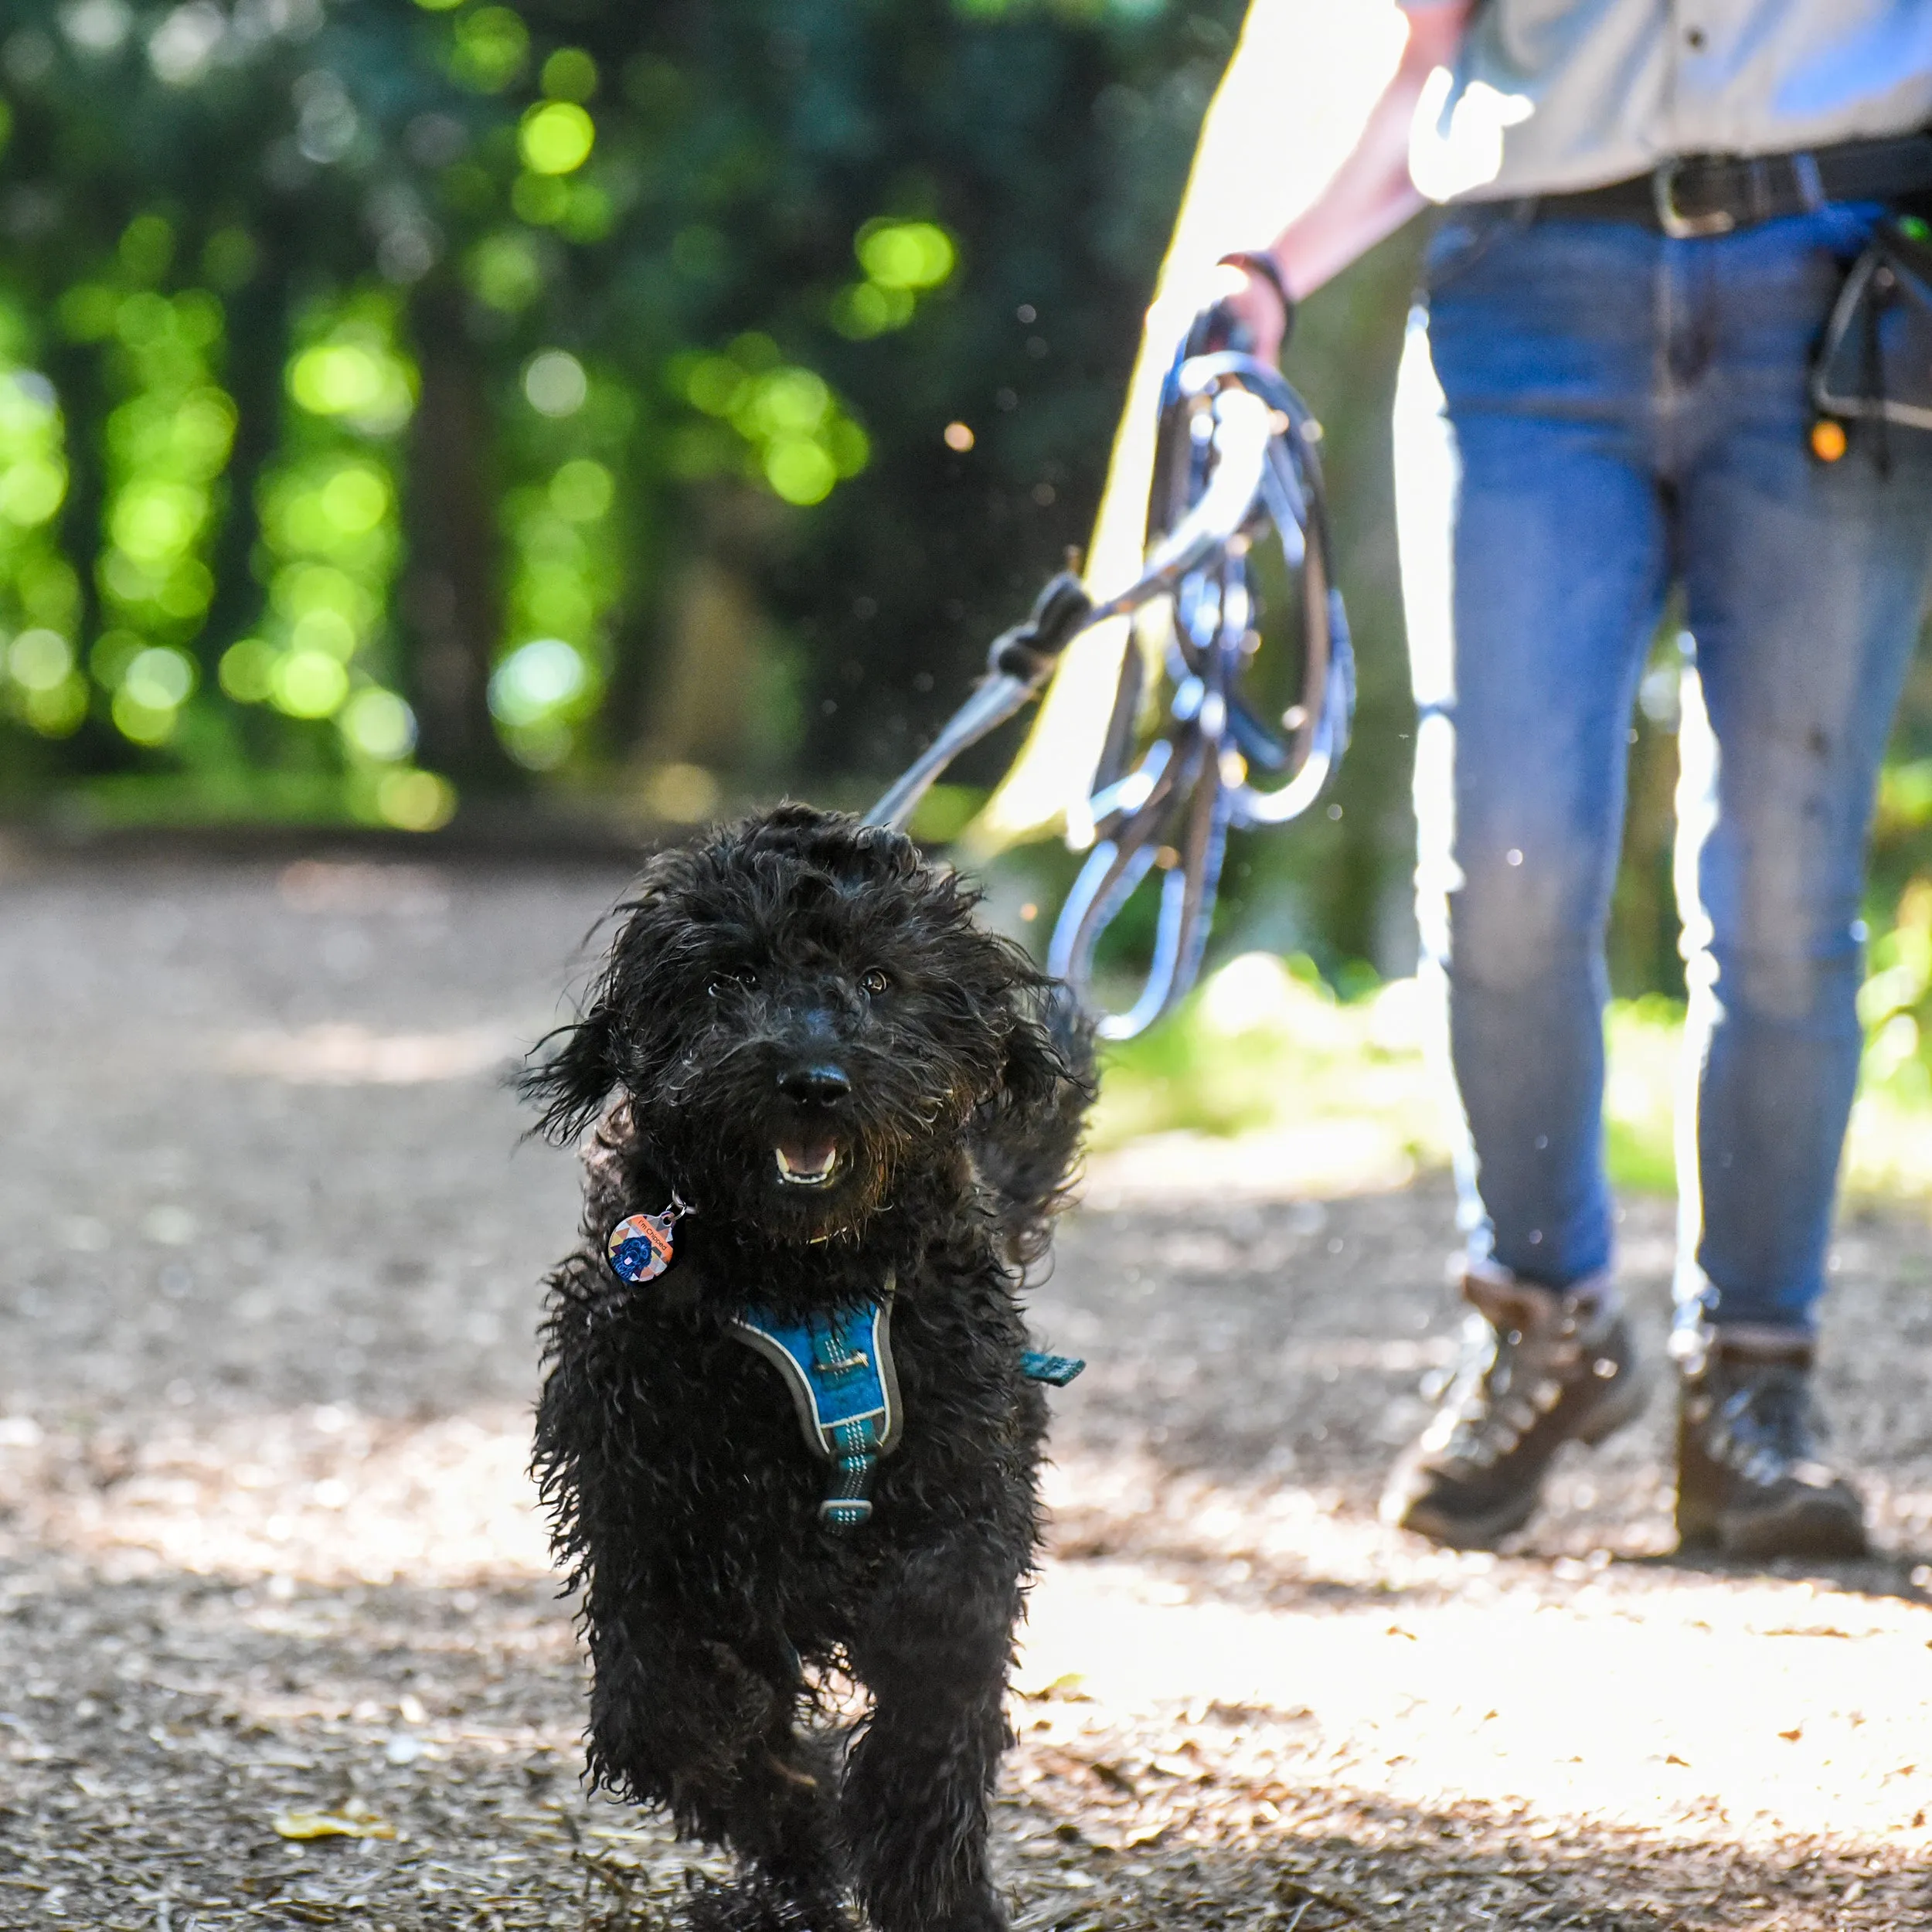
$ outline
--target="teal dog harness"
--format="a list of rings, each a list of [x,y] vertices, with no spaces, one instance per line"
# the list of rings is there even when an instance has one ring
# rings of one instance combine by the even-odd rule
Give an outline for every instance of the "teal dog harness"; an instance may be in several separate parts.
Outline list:
[[[897,1445],[903,1417],[889,1340],[890,1299],[895,1284],[889,1277],[880,1299],[791,1321],[760,1309],[748,1310],[732,1319],[731,1332],[781,1370],[811,1453],[834,1466],[831,1488],[818,1509],[821,1521],[835,1529],[859,1526],[869,1519],[873,1507],[869,1492],[877,1461]],[[1029,1379],[1064,1386],[1086,1366],[1077,1359],[1028,1351],[1022,1359],[1022,1371]]]
[[[876,1464],[899,1440],[903,1415],[889,1341],[889,1312],[896,1281],[889,1274],[880,1296],[855,1305],[791,1320],[754,1307],[732,1318],[730,1332],[777,1367],[794,1403],[809,1449],[834,1467],[831,1491],[818,1505],[820,1520],[835,1529],[857,1526],[869,1520],[874,1507],[868,1494]],[[672,1264],[675,1223],[692,1210],[673,1192],[670,1206],[660,1214],[629,1216],[611,1229],[605,1244],[606,1259],[617,1278],[633,1286],[655,1281]],[[1029,1351],[1022,1359],[1022,1372],[1031,1379],[1064,1386],[1084,1369],[1082,1360]]]
[[[732,1320],[732,1333],[778,1367],[794,1403],[808,1446],[815,1454],[833,1464],[832,1486],[818,1509],[821,1520],[832,1528],[851,1528],[866,1522],[873,1509],[868,1493],[876,1461],[897,1444],[903,1417],[889,1342],[890,1298],[895,1283],[889,1277],[881,1298],[852,1307],[787,1321],[764,1310],[750,1309]]]

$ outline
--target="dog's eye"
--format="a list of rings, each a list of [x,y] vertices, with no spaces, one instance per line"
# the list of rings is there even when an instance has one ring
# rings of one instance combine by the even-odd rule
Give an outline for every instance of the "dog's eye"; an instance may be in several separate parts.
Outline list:
[[[708,981],[706,990],[709,995],[715,998],[733,989],[752,990],[756,988],[757,982],[757,973],[749,969],[740,969],[735,971],[714,973]]]
[[[862,976],[861,985],[869,995],[876,996],[883,995],[889,990],[891,982],[887,975],[881,970],[876,968],[869,970]]]

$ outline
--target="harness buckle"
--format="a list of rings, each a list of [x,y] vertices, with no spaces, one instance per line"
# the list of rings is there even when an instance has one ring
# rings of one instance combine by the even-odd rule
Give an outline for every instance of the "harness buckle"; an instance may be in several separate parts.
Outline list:
[[[1699,215],[1685,214],[1676,206],[1677,181],[1690,157],[1673,157],[1659,164],[1650,176],[1653,204],[1660,227],[1668,238],[1693,239],[1711,237],[1730,233],[1737,226],[1736,216],[1723,208]]]

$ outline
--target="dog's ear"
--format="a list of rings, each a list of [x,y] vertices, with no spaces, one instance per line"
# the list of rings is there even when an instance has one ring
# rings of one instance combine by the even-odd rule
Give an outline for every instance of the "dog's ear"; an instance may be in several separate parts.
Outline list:
[[[640,873],[635,891],[610,915],[617,927],[604,964],[588,990],[580,1019],[541,1040],[516,1083],[521,1097],[541,1109],[536,1132],[560,1145],[574,1138],[595,1119],[628,1072],[635,1072],[634,1056],[639,1047],[638,1013],[651,1002],[651,971],[676,950],[665,931],[668,919],[675,930],[672,889],[692,869],[692,855],[686,849],[674,848],[652,856]],[[587,937],[587,944],[607,926],[601,920]]]
[[[537,1050],[560,1039],[562,1043],[541,1061],[525,1069],[517,1083],[522,1097],[542,1108],[538,1131],[559,1145],[575,1138],[599,1114],[618,1080],[614,1016],[609,1003],[600,1000],[583,1019],[548,1036]]]
[[[1065,985],[1052,982],[1017,988],[1012,997],[1013,1022],[1008,1034],[997,1100],[1002,1109],[1022,1117],[1049,1116],[1082,1107],[1093,1098],[1094,1072],[1092,1026]]]
[[[1002,1111],[1023,1116],[1050,1109],[1065,1074],[1063,1063],[1049,1033],[1036,1016],[1026,1009],[1029,1002],[1022,1005],[1007,1035],[996,1100]]]
[[[1008,1033],[1002,1079],[988,1102],[979,1153],[980,1171],[997,1199],[1010,1260],[1023,1269],[1043,1257],[1048,1245],[1051,1216],[1064,1202],[1077,1165],[1085,1115],[1094,1094],[1093,1029],[1066,988],[1031,975],[1010,992],[1014,1022]]]

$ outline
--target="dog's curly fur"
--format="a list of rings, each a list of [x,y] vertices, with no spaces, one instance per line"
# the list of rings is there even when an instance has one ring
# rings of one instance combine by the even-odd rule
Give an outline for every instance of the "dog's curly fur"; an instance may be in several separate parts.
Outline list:
[[[589,1776],[614,1794],[667,1807],[681,1832],[733,1848],[739,1882],[694,1896],[693,1919],[731,1932],[817,1932],[844,1926],[849,1893],[883,1932],[995,1932],[1005,1920],[988,1875],[986,1842],[1013,1637],[1039,1536],[1036,1478],[1045,1404],[1022,1374],[1019,1272],[1044,1250],[1090,1095],[1089,1038],[1064,993],[972,917],[975,895],[899,834],[801,806],[784,806],[656,856],[645,869],[583,1019],[526,1080],[553,1137],[590,1133],[583,1243],[552,1276],[535,1465],[583,1610],[594,1673],[588,1738]],[[727,1333],[730,1316],[751,1304],[794,1315],[876,1295],[889,1274],[903,1437],[876,1469],[872,1520],[841,1531],[818,1521],[828,1467],[809,1454],[777,1371]],[[627,1287],[603,1258],[607,1231],[628,1214],[662,1210],[675,1190],[695,1211],[676,1228],[676,1260],[659,1281]],[[871,1706],[849,1750],[810,1722],[815,1675],[836,1666],[866,1687]],[[787,1184],[774,1149],[838,1148],[829,1184]]]

